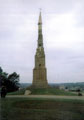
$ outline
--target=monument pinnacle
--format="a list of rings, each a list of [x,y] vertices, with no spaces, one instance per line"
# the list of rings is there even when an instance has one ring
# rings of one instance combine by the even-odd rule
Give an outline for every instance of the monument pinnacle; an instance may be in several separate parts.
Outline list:
[[[43,41],[42,28],[42,22],[41,11],[40,11],[38,24],[38,47],[43,47]]]
[[[42,21],[41,12],[40,10],[39,19],[38,24],[42,24]]]

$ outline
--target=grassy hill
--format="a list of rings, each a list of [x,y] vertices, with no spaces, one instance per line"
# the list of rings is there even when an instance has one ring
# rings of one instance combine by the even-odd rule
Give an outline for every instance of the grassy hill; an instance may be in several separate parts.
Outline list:
[[[71,95],[69,96],[74,95],[76,95],[71,92],[66,91],[55,88],[47,88],[43,89],[41,88],[39,89],[30,89],[31,93],[35,95]]]
[[[37,99],[33,98],[35,99],[21,98],[23,99],[19,98],[8,98],[1,100],[0,98],[1,106],[1,117],[0,115],[1,120],[84,120],[84,101],[74,100],[66,100],[62,99],[64,100],[58,99],[54,100],[44,99]]]
[[[64,95],[71,96],[75,96],[76,94],[71,92],[62,90],[55,88],[43,88],[45,89],[41,88],[35,89],[31,88],[27,89],[31,91],[31,94],[38,95]],[[26,89],[24,89],[26,88],[22,89],[18,91],[10,93],[8,94],[17,95],[23,95],[24,94]]]

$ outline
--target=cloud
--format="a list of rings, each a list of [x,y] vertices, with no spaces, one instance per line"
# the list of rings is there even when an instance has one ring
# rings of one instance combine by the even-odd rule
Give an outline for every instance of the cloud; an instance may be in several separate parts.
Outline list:
[[[70,82],[83,81],[84,75],[84,44],[84,28],[83,26],[84,22],[83,17],[83,13],[84,9],[82,0],[67,0],[45,0],[47,1],[41,0],[30,0],[32,1],[24,0],[0,0],[0,67],[1,65],[5,72],[6,71],[10,73],[15,71],[20,74],[21,82],[32,82],[33,71],[34,65],[34,57],[36,50],[37,46],[38,32],[38,28],[37,24],[38,22],[39,8],[42,8],[43,33],[44,46],[46,57],[46,65],[48,73],[48,81],[51,82]]]
[[[74,17],[76,21],[76,26],[79,27],[83,27],[84,29],[84,1],[82,0],[78,1],[80,0],[77,0],[77,2],[75,2],[74,9]]]

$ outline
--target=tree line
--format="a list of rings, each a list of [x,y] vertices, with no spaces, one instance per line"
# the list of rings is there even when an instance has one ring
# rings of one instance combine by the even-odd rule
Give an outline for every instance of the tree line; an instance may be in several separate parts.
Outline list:
[[[3,70],[0,66],[0,86],[1,90],[3,88],[5,88],[7,93],[17,91],[19,88],[19,84],[20,86],[19,81],[19,76],[20,78],[19,74],[18,74],[15,72],[14,72],[10,74],[7,73],[3,71]]]

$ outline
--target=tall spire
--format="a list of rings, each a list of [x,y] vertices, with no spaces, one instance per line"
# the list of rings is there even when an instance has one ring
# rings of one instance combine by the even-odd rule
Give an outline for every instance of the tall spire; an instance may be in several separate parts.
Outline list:
[[[33,80],[32,87],[35,88],[48,88],[49,86],[48,87],[47,76],[47,72],[45,62],[45,53],[43,45],[43,41],[42,28],[42,22],[41,11],[40,11],[38,23],[38,39],[37,43],[38,45],[36,50],[35,59],[35,66],[33,70]]]
[[[41,11],[40,11],[38,24],[38,47],[43,47],[43,41],[42,28],[42,22]]]
[[[39,16],[39,20],[38,24],[42,24],[42,22],[41,11],[40,12]]]

